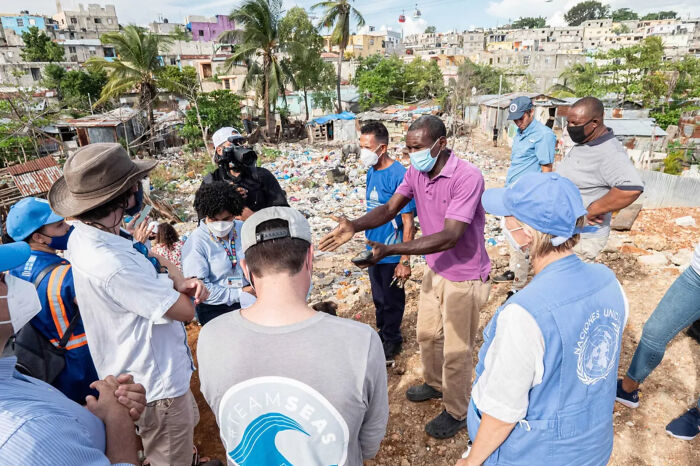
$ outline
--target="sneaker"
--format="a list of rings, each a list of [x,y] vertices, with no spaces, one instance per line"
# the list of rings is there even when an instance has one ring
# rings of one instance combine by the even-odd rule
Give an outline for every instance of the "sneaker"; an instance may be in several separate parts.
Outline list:
[[[515,279],[515,275],[513,271],[508,270],[503,273],[503,274],[493,277],[493,282],[498,283],[510,282],[514,280]]]
[[[666,432],[673,437],[685,440],[691,440],[697,436],[700,431],[700,413],[697,407],[689,410],[685,413],[672,421],[666,426]]]
[[[426,433],[431,436],[438,439],[445,439],[453,437],[460,430],[466,427],[466,422],[463,420],[458,420],[454,418],[444,409],[438,416],[426,424],[425,429]]]
[[[616,401],[627,407],[632,408],[637,408],[639,405],[639,390],[635,390],[630,393],[626,392],[622,387],[622,379],[619,379],[617,384]]]
[[[383,344],[383,348],[386,360],[389,361],[393,360],[401,351],[402,347],[402,342],[386,342],[386,340]]]
[[[406,391],[406,395],[407,399],[413,402],[421,402],[426,401],[432,399],[438,399],[442,398],[442,393],[439,391],[424,383],[424,384],[416,386],[411,387]]]
[[[688,328],[686,333],[691,337],[699,344],[700,344],[700,320],[697,320]]]

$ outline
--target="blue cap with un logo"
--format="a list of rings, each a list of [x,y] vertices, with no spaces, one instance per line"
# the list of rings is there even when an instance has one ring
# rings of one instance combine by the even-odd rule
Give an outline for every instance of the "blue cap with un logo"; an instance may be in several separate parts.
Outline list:
[[[533,173],[523,174],[517,181],[507,188],[495,188],[486,190],[482,196],[482,204],[486,211],[493,215],[502,216],[512,216],[538,231],[554,236],[552,243],[555,247],[563,243],[577,233],[596,231],[595,227],[576,228],[576,223],[579,217],[586,215],[587,211],[583,204],[582,198],[578,188],[568,179],[563,177],[556,173]]]
[[[507,118],[509,120],[515,120],[521,118],[525,112],[533,108],[533,104],[531,99],[528,97],[522,96],[516,98],[511,101],[509,108],[509,114]]]

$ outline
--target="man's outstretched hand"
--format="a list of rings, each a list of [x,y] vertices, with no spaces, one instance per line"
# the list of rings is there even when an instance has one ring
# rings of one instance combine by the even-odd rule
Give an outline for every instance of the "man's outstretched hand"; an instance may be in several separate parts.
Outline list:
[[[355,235],[355,230],[351,222],[343,216],[337,217],[332,215],[331,218],[338,223],[337,227],[331,232],[322,238],[319,245],[321,251],[333,251],[350,240]]]

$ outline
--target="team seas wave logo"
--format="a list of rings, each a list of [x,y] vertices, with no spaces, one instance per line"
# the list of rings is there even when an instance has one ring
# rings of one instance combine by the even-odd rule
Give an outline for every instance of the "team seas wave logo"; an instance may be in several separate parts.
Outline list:
[[[238,466],[333,466],[346,464],[349,430],[344,419],[325,397],[309,386],[296,380],[282,377],[260,377],[243,382],[232,387],[223,395],[219,410],[221,432],[231,461]]]
[[[620,334],[622,328],[620,315],[616,310],[606,309],[602,311],[598,310],[590,314],[579,335],[579,339],[574,353],[578,356],[577,369],[577,376],[585,385],[592,385],[606,378],[616,364],[619,352]]]

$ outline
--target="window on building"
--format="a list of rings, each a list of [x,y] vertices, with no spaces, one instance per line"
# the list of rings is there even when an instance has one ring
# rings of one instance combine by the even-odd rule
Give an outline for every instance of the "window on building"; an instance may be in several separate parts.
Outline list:
[[[77,18],[73,17],[70,18],[70,23],[72,24],[76,24],[78,23]]]
[[[206,63],[202,64],[202,74],[204,78],[208,78],[212,77],[212,65],[209,63]]]
[[[35,26],[36,24],[36,20],[34,19],[29,19],[29,23],[31,26]]]
[[[113,25],[113,20],[110,18],[108,18],[107,21],[107,23],[111,25],[112,23]]]
[[[203,37],[204,35],[204,30],[198,30],[198,35],[199,37]]]
[[[115,58],[116,56],[114,48],[110,47],[105,47],[103,48],[104,52],[104,56],[107,58]]]
[[[550,62],[550,57],[545,57],[545,64],[549,64]]]
[[[224,86],[224,88],[228,90],[229,88],[230,90],[230,81],[229,79],[225,79],[223,80]]]
[[[69,53],[76,53],[76,47],[74,46],[69,46]]]
[[[530,57],[529,55],[525,55],[523,58],[523,64],[525,65],[529,65],[530,61]]]
[[[39,81],[41,80],[41,76],[40,69],[38,68],[30,68],[31,74],[34,81]]]
[[[89,53],[91,56],[96,54],[96,51],[94,50],[90,50]]]
[[[16,21],[17,23],[17,27],[24,27],[24,20],[20,18],[19,17]]]
[[[94,23],[97,24],[101,24],[101,18],[94,18]]]
[[[374,39],[370,39],[369,44],[371,46],[375,45],[374,44]]]

